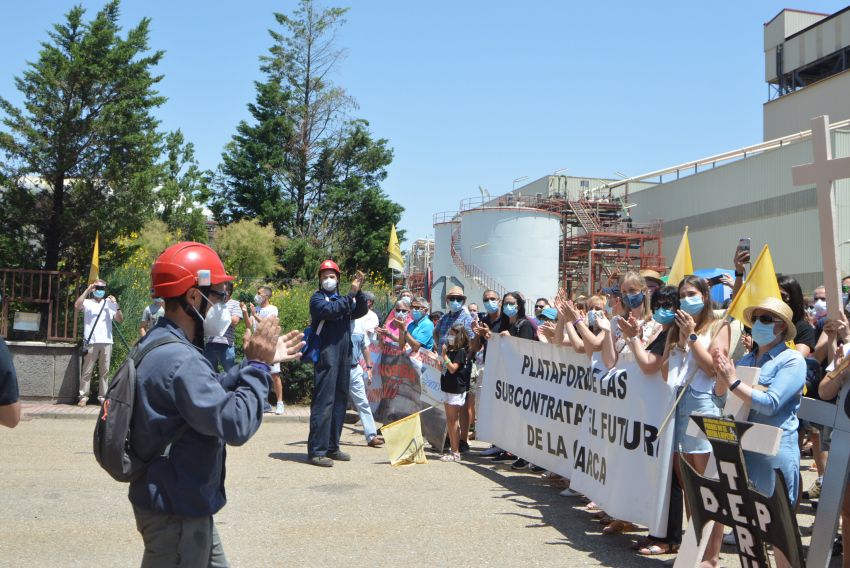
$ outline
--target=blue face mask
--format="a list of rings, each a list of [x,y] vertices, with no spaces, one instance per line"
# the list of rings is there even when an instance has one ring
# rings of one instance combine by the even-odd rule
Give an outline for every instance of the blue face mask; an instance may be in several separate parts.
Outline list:
[[[688,296],[680,299],[680,308],[685,312],[692,316],[698,315],[704,309],[704,302],[701,296]]]
[[[775,324],[764,324],[759,321],[755,321],[752,328],[752,337],[754,342],[761,346],[766,346],[770,344],[775,340],[777,336],[774,331]]]
[[[489,300],[484,302],[484,305],[486,312],[492,314],[497,312],[499,308],[498,300]]]
[[[642,292],[635,294],[629,294],[625,296],[626,303],[632,309],[640,307],[643,303],[645,299],[645,294]]]
[[[675,313],[668,309],[664,308],[660,308],[654,312],[653,316],[653,320],[660,324],[665,325],[669,324],[673,322],[675,318]]]
[[[588,326],[594,326],[596,323],[597,316],[597,312],[594,310],[592,310],[587,313],[587,322]]]
[[[95,290],[93,294],[94,298],[101,299],[105,297],[105,290]]]
[[[458,312],[463,306],[463,301],[459,300],[449,300],[448,305],[449,303],[450,310],[453,312]]]
[[[503,313],[507,316],[510,317],[517,315],[518,311],[518,306],[515,304],[505,304],[502,308]]]
[[[606,303],[604,308],[607,315],[608,314],[609,316],[613,315],[614,311],[613,307]]]
[[[414,309],[411,311],[411,315],[413,319],[413,320],[417,322],[420,321],[423,316],[423,314],[420,310]]]

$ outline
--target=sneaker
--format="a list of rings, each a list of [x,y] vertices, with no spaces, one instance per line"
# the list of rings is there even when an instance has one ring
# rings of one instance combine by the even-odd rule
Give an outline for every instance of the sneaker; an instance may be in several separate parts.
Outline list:
[[[484,457],[489,457],[494,456],[499,453],[503,451],[498,447],[494,445],[491,445],[491,447],[483,451],[482,451],[480,455]]]
[[[728,533],[724,534],[722,541],[724,545],[736,545],[736,538],[733,531]]]
[[[84,407],[86,406],[88,401],[87,397],[81,397],[78,402],[77,405],[79,407]]]
[[[331,459],[337,461],[351,461],[351,456],[347,453],[340,450],[335,451],[327,452],[326,456]]]
[[[821,493],[821,485],[817,479],[812,484],[807,490],[803,492],[803,498],[808,499],[818,499]]]
[[[517,458],[511,465],[511,469],[516,470],[521,470],[526,468],[529,464],[527,461],[521,458]]]
[[[560,492],[559,495],[563,497],[577,497],[581,495],[580,493],[574,491],[569,488],[566,488]]]
[[[284,408],[284,404],[282,401],[278,401],[276,405],[275,412],[276,415],[280,415],[284,414],[285,406]]]
[[[532,464],[529,467],[529,471],[536,474],[541,473],[545,471],[545,468]]]
[[[308,462],[313,465],[321,467],[332,467],[334,464],[333,460],[326,456],[311,456],[308,458]]]
[[[384,438],[376,435],[368,441],[367,445],[371,447],[378,447],[384,444],[385,442]]]
[[[462,453],[467,453],[470,449],[468,442],[464,441],[460,441],[459,444],[459,452]]]
[[[501,451],[491,458],[491,461],[502,461],[515,460],[517,456],[515,456],[509,452],[503,450],[499,450]]]

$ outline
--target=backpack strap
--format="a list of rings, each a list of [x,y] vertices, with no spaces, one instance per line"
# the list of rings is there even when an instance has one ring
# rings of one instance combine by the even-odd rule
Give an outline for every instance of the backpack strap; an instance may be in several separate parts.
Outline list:
[[[137,345],[132,355],[134,365],[137,367],[146,355],[156,348],[167,344],[178,343],[184,343],[181,339],[170,333],[167,335],[147,342],[141,346]],[[189,428],[189,423],[184,423],[179,429],[162,444],[149,460],[145,460],[148,464],[152,463],[157,457],[169,455],[172,444],[178,440]]]
[[[143,358],[151,351],[156,348],[167,344],[176,343],[183,343],[183,341],[169,333],[168,335],[146,342],[140,346],[137,345],[132,354],[133,361],[135,366],[138,366]]]

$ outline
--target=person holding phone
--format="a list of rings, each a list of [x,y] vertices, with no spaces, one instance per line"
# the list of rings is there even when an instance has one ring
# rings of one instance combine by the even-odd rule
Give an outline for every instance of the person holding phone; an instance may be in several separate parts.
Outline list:
[[[74,308],[84,314],[84,356],[82,372],[80,376],[78,406],[83,407],[88,403],[90,383],[96,361],[98,364],[99,378],[99,402],[103,402],[107,391],[113,341],[112,330],[113,320],[118,323],[123,322],[123,314],[114,295],[107,295],[107,284],[103,279],[97,279],[85,289],[75,302]]]

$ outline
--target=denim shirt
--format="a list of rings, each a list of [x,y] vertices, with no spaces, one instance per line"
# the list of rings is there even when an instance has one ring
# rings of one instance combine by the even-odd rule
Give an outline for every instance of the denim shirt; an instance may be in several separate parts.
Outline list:
[[[795,436],[798,428],[797,412],[799,408],[806,375],[806,365],[802,354],[795,349],[791,349],[784,343],[780,343],[756,361],[757,352],[751,352],[739,360],[736,366],[761,367],[761,372],[758,381],[759,385],[767,387],[767,392],[753,389],[749,421],[771,425],[784,429],[784,436],[793,432]]]

